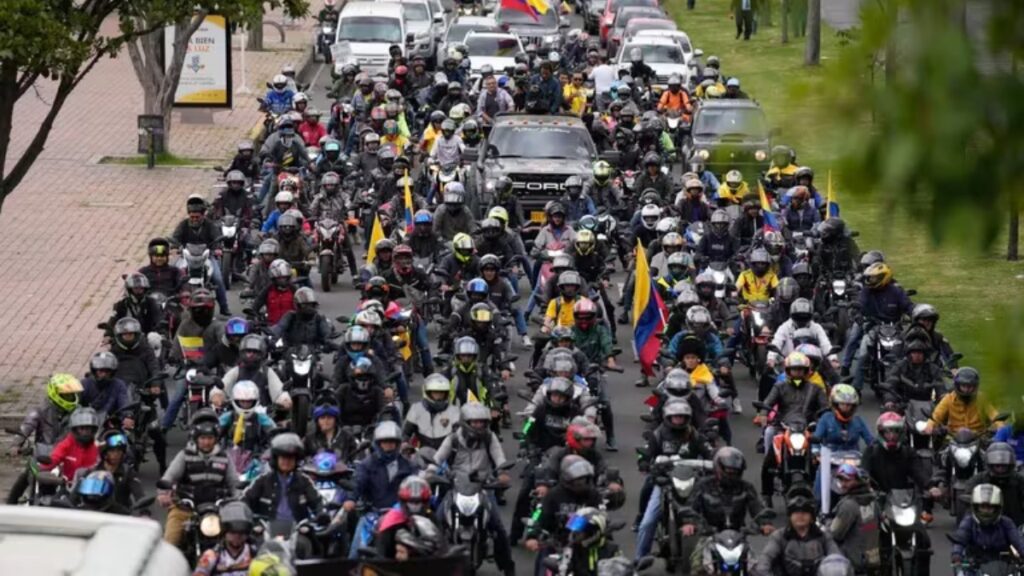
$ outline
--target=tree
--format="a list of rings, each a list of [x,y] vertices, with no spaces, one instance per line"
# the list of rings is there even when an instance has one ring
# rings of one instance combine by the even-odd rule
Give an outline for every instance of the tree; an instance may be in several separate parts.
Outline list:
[[[131,0],[81,0],[77,2],[60,2],[53,0],[3,0],[0,4],[0,87],[0,208],[22,181],[45,146],[56,119],[70,95],[101,58],[114,56],[125,43],[163,23],[154,18],[151,27],[140,27],[132,18],[138,3]],[[56,87],[46,114],[25,149],[15,152],[10,149],[16,103],[23,97],[37,97],[36,90],[39,82]],[[106,18],[119,17],[119,30],[112,34],[101,33],[101,27]]]
[[[144,11],[135,17],[135,26],[153,29],[151,33],[135,37],[127,46],[134,70],[144,92],[144,113],[163,116],[165,138],[170,141],[172,107],[190,39],[208,14],[215,13],[225,16],[229,22],[260,25],[264,10],[282,8],[290,16],[298,18],[308,14],[309,4],[307,0],[237,0],[222,4],[215,0],[149,0]],[[163,57],[164,31],[152,24],[157,22],[170,22],[176,27],[172,51],[165,69]]]
[[[805,47],[805,65],[810,66],[816,66],[820,64],[821,37],[821,0],[809,0],[808,7],[807,30],[807,35]]]

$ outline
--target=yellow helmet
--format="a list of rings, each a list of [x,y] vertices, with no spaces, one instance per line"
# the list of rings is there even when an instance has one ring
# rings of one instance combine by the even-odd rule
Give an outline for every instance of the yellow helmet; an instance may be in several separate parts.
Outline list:
[[[575,242],[575,246],[577,250],[582,256],[593,252],[596,245],[596,239],[593,231],[586,229],[582,229],[577,234]]]
[[[868,267],[864,273],[864,281],[866,286],[875,289],[882,288],[888,285],[892,280],[892,271],[888,264],[884,262],[878,262]]]
[[[47,384],[47,395],[51,402],[60,409],[65,412],[72,412],[78,407],[78,395],[83,391],[83,387],[81,383],[75,376],[65,373],[56,373],[52,375]]]
[[[501,206],[494,206],[488,213],[488,218],[496,219],[502,222],[503,226],[508,226],[509,216],[507,210]]]

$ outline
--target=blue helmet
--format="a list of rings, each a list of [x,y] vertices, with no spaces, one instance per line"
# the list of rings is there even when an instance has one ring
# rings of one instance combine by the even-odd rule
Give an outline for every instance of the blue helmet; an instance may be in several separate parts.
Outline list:
[[[230,337],[233,336],[243,337],[249,334],[249,325],[246,319],[239,317],[234,317],[229,319],[225,326],[225,334]]]
[[[466,289],[467,294],[478,294],[489,295],[489,289],[486,281],[481,278],[474,278],[467,284]]]
[[[313,413],[314,420],[324,416],[332,416],[336,419],[340,418],[340,410],[338,406],[332,403],[323,403],[325,404],[320,404],[315,407]]]
[[[315,455],[313,459],[313,464],[318,472],[330,472],[334,470],[338,459],[336,454],[331,451],[324,451]]]
[[[414,224],[433,224],[433,217],[432,213],[427,210],[420,210],[415,213],[414,220]]]

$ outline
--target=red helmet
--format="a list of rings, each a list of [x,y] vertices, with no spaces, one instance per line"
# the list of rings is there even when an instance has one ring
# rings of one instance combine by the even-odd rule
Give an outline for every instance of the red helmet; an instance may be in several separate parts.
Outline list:
[[[582,441],[589,439],[596,443],[598,436],[598,432],[593,424],[587,423],[571,424],[568,428],[566,434],[566,443],[569,449],[576,453],[581,453],[593,449],[593,444],[589,448],[582,445]]]
[[[404,65],[400,65],[395,68],[394,73],[397,76],[405,76],[408,72],[408,68]]]
[[[574,306],[573,313],[576,326],[582,330],[587,330],[592,326],[597,314],[597,308],[594,302],[588,298],[583,297],[579,299]]]
[[[881,414],[876,421],[876,428],[880,439],[889,450],[898,448],[902,440],[905,427],[905,420],[901,415],[895,412],[890,411]],[[892,433],[897,434],[894,438]]]

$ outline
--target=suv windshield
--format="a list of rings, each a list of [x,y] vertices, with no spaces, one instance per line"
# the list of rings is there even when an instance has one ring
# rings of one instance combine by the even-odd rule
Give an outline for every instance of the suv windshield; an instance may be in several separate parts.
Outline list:
[[[428,8],[425,4],[413,2],[405,2],[403,5],[405,17],[408,22],[421,22],[423,21],[430,22],[431,20]]]
[[[693,133],[698,136],[716,136],[733,135],[752,136],[766,139],[768,130],[766,126],[765,116],[762,110],[758,108],[729,108],[715,109],[705,108],[697,115]]]
[[[530,25],[535,25],[539,27],[552,28],[557,27],[558,21],[558,17],[554,8],[549,8],[544,14],[537,14],[536,18],[517,10],[507,9],[501,9],[497,16],[497,21],[501,24]]]
[[[491,57],[513,57],[519,50],[519,45],[517,40],[513,37],[494,37],[471,35],[466,38],[465,42],[470,56]]]
[[[462,43],[470,31],[491,31],[494,27],[478,24],[454,24],[449,28],[446,39],[450,43]]]
[[[587,131],[579,127],[540,125],[526,126],[496,126],[487,143],[497,148],[498,156],[508,158],[565,159],[592,159],[597,153]]]
[[[342,41],[361,42],[377,42],[393,44],[402,44],[403,42],[399,20],[394,18],[371,16],[350,16],[342,19],[337,38]]]
[[[613,15],[619,8],[629,6],[657,6],[657,0],[610,0],[608,8]]]
[[[640,48],[643,55],[643,61],[648,64],[655,63],[673,63],[680,64],[684,63],[684,57],[681,48],[677,45],[665,45],[639,44],[631,44],[628,50],[622,50],[623,54],[630,54],[633,48]]]

